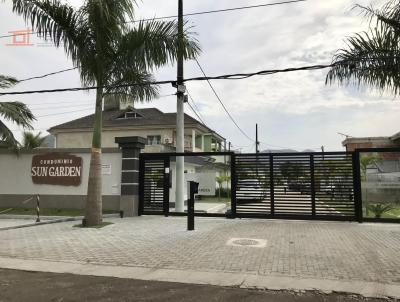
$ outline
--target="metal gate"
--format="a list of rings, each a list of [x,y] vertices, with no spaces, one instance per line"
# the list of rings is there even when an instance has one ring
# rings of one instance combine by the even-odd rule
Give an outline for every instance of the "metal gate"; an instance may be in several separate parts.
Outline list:
[[[335,153],[298,153],[254,154],[234,154],[234,181],[233,186],[235,202],[235,206],[232,210],[234,217],[280,218],[339,220],[356,220],[357,206],[355,192],[355,163],[354,155],[350,153],[337,152]]]
[[[140,156],[139,187],[139,215],[148,214],[159,214],[168,215],[169,209],[169,183],[170,179],[169,177],[170,161],[169,157],[160,155],[155,158],[149,158],[142,154]]]
[[[359,187],[360,179],[358,153],[330,152],[328,153],[268,153],[248,154],[220,153],[220,155],[230,156],[231,174],[231,209],[225,214],[233,218],[259,218],[306,219],[362,221],[362,214],[361,195]],[[157,153],[140,155],[140,166],[139,189],[140,201],[139,214],[178,215],[184,215],[185,213],[169,212],[170,167],[171,159],[177,156],[201,156],[210,155],[215,153]],[[207,214],[195,213],[199,216],[207,216]]]

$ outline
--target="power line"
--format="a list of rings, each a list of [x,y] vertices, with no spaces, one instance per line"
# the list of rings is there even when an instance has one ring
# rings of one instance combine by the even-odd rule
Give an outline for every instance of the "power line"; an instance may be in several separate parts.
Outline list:
[[[189,78],[183,80],[184,82],[199,81],[222,80],[240,80],[245,79],[256,76],[265,75],[270,75],[280,73],[284,73],[300,71],[306,71],[324,69],[333,67],[339,64],[343,64],[343,62],[337,62],[327,65],[316,65],[306,66],[295,68],[291,68],[271,70],[263,70],[258,72],[250,73],[245,73],[229,74],[211,77],[209,76]],[[172,84],[176,85],[176,80],[167,80],[163,81],[160,81],[115,85],[96,86],[86,87],[66,88],[60,89],[38,90],[29,91],[13,92],[4,92],[0,93],[0,96],[9,95],[19,95],[41,93],[70,92],[83,91],[95,90],[99,88],[106,88],[110,89],[115,88],[122,88],[138,86],[153,85],[159,85]]]
[[[199,116],[199,118],[203,120],[203,124],[207,125],[206,124],[204,121],[205,121],[205,120],[201,113],[199,108],[196,104],[196,103],[188,90],[187,88],[186,91],[189,97],[192,102],[194,107],[196,110]]]
[[[195,59],[198,66],[205,77],[205,79],[208,83],[210,87],[220,103],[226,113],[231,120],[239,130],[245,137],[252,141],[253,139],[248,136],[242,129],[235,120],[227,109],[211,83],[204,70],[197,59]]]
[[[90,108],[79,110],[65,112],[50,114],[39,116],[37,116],[37,118],[41,118],[45,117],[54,116],[68,114],[73,113],[86,111],[94,109],[92,107],[92,105]]]
[[[47,105],[51,105],[60,106],[58,105],[63,104],[80,105],[81,103],[88,102],[95,102],[95,100],[88,100],[72,101],[68,101],[54,100],[53,102],[43,103],[39,102],[41,103],[32,104],[24,103],[32,109],[39,109],[41,108],[31,107],[34,106],[40,105],[38,106]]]
[[[187,103],[191,109],[192,111],[197,117],[200,121],[201,123],[202,121],[203,125],[207,125],[206,124],[199,115],[190,103],[191,102],[187,102]]]
[[[45,110],[49,110],[70,108],[71,109],[75,107],[77,108],[82,107],[87,107],[92,104],[74,104],[72,107],[71,105],[67,106],[59,106],[59,103],[58,106],[54,108],[50,107],[51,108],[47,107],[31,108],[29,108],[36,111]],[[56,105],[55,103],[54,105]],[[94,103],[93,104],[94,106]]]
[[[241,10],[264,7],[281,5],[301,2],[305,2],[308,0],[294,0],[292,1],[286,1],[270,3],[257,5],[246,6],[231,8],[215,10],[211,10],[207,11],[191,13],[184,14],[183,16],[187,17],[190,16],[203,15],[208,14],[225,12]],[[126,22],[127,23],[131,23],[144,22],[163,19],[173,19],[179,17],[175,15],[170,15],[172,16],[157,17],[138,20],[134,20]]]
[[[185,14],[183,16],[187,17],[190,16],[203,15],[208,14],[225,12],[241,10],[257,8],[273,6],[289,4],[292,4],[301,2],[305,2],[308,0],[294,0],[292,1],[284,1],[264,4],[248,6],[246,6],[231,8],[215,10],[204,11]],[[171,16],[157,17],[138,20],[133,20],[125,22],[126,23],[132,23],[145,22],[157,20],[168,19],[174,19],[178,17],[179,16],[173,15]],[[15,37],[15,34],[9,34],[11,35],[6,35],[0,36],[0,39],[3,38]],[[24,35],[28,34],[31,35],[39,33],[37,32],[30,32],[28,33],[24,33]]]
[[[83,103],[93,103],[96,101],[93,99],[89,99],[85,100],[77,100],[73,101],[69,100],[62,101],[64,100],[53,100],[51,103],[50,100],[46,103],[39,102],[37,103],[24,103],[32,109],[42,109],[42,108],[32,107],[33,106],[51,105],[50,108],[54,105],[56,106],[60,106],[60,104],[64,105],[65,104],[69,104],[79,106],[83,106],[82,102]],[[167,97],[173,96],[176,94],[169,94],[167,95],[161,95],[156,97],[155,100]],[[86,106],[88,105],[90,104],[86,104]],[[47,107],[43,108],[43,110],[44,109]]]
[[[54,75],[70,71],[75,70],[78,68],[76,67],[72,68],[71,68],[58,71],[46,74],[40,76],[36,76],[20,80],[18,81],[20,82],[24,82],[36,79],[40,79],[48,77]]]

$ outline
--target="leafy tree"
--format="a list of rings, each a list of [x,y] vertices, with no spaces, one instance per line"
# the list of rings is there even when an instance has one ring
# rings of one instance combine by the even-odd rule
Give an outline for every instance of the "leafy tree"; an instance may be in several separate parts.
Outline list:
[[[224,176],[219,176],[217,177],[216,178],[216,183],[217,181],[219,188],[218,197],[219,201],[221,197],[221,193],[222,185],[225,180],[224,181]]]
[[[379,157],[375,155],[363,155],[362,157],[361,155],[360,162],[361,176],[362,180],[366,180],[367,171],[367,167],[379,159]]]
[[[332,83],[336,81],[341,85],[353,84],[358,86],[365,85],[375,88],[381,91],[388,91],[398,96],[400,90],[400,82],[399,80],[400,68],[399,60],[400,56],[400,0],[391,0],[379,10],[371,6],[367,7],[355,5],[370,21],[371,25],[368,31],[356,34],[354,36],[347,39],[347,48],[339,50],[333,59],[333,66],[329,72],[326,79],[326,83]]]
[[[25,131],[23,134],[23,140],[22,144],[21,149],[26,150],[32,150],[41,147],[44,142],[46,139],[47,138],[43,136],[42,137],[41,132],[35,135],[34,133]]]
[[[93,226],[102,223],[101,163],[102,102],[104,97],[108,95],[117,95],[121,99],[152,100],[158,93],[158,88],[153,85],[145,84],[154,81],[151,73],[154,69],[175,61],[178,53],[182,53],[185,59],[194,58],[199,52],[199,47],[196,41],[190,38],[186,30],[183,39],[178,39],[178,30],[176,22],[153,21],[133,23],[133,27],[127,26],[134,17],[134,0],[86,0],[78,10],[61,0],[13,0],[13,11],[22,16],[29,22],[41,38],[52,40],[56,47],[63,45],[65,52],[79,70],[83,86],[97,86],[90,169],[85,216],[86,226]]]
[[[15,138],[12,132],[6,125],[4,121],[12,122],[19,126],[24,127],[22,128],[32,129],[31,122],[35,120],[34,116],[28,107],[24,104],[20,102],[0,102],[0,147],[5,148],[12,149],[16,149],[18,145],[18,142]],[[8,88],[12,87],[18,83],[18,80],[14,78],[0,75],[0,88]]]

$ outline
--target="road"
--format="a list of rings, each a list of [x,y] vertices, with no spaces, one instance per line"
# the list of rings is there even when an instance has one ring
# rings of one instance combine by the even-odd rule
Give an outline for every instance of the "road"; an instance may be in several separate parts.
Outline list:
[[[95,301],[99,302],[106,301],[194,301],[227,301],[232,302],[239,301],[307,302],[330,302],[337,301],[344,302],[367,301],[390,301],[377,299],[366,299],[359,296],[338,294],[326,295],[314,292],[298,293],[279,291],[261,291],[200,285],[192,285],[166,282],[144,281],[103,277],[93,277],[63,274],[42,273],[0,269],[0,302],[11,302],[28,301],[32,302],[61,301]]]

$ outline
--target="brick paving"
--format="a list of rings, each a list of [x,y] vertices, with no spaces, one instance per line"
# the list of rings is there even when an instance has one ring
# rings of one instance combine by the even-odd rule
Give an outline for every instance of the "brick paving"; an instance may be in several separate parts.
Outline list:
[[[196,232],[186,232],[186,218],[168,217],[146,217],[123,219],[106,219],[115,223],[102,229],[84,229],[72,227],[77,222],[71,222],[5,231],[0,231],[0,257],[12,257],[22,259],[32,259],[113,265],[205,271],[234,272],[263,275],[340,280],[355,280],[400,284],[400,226],[389,224],[360,224],[354,223],[253,220],[236,220],[196,218]],[[232,238],[249,238],[268,240],[265,248],[225,245]]]

